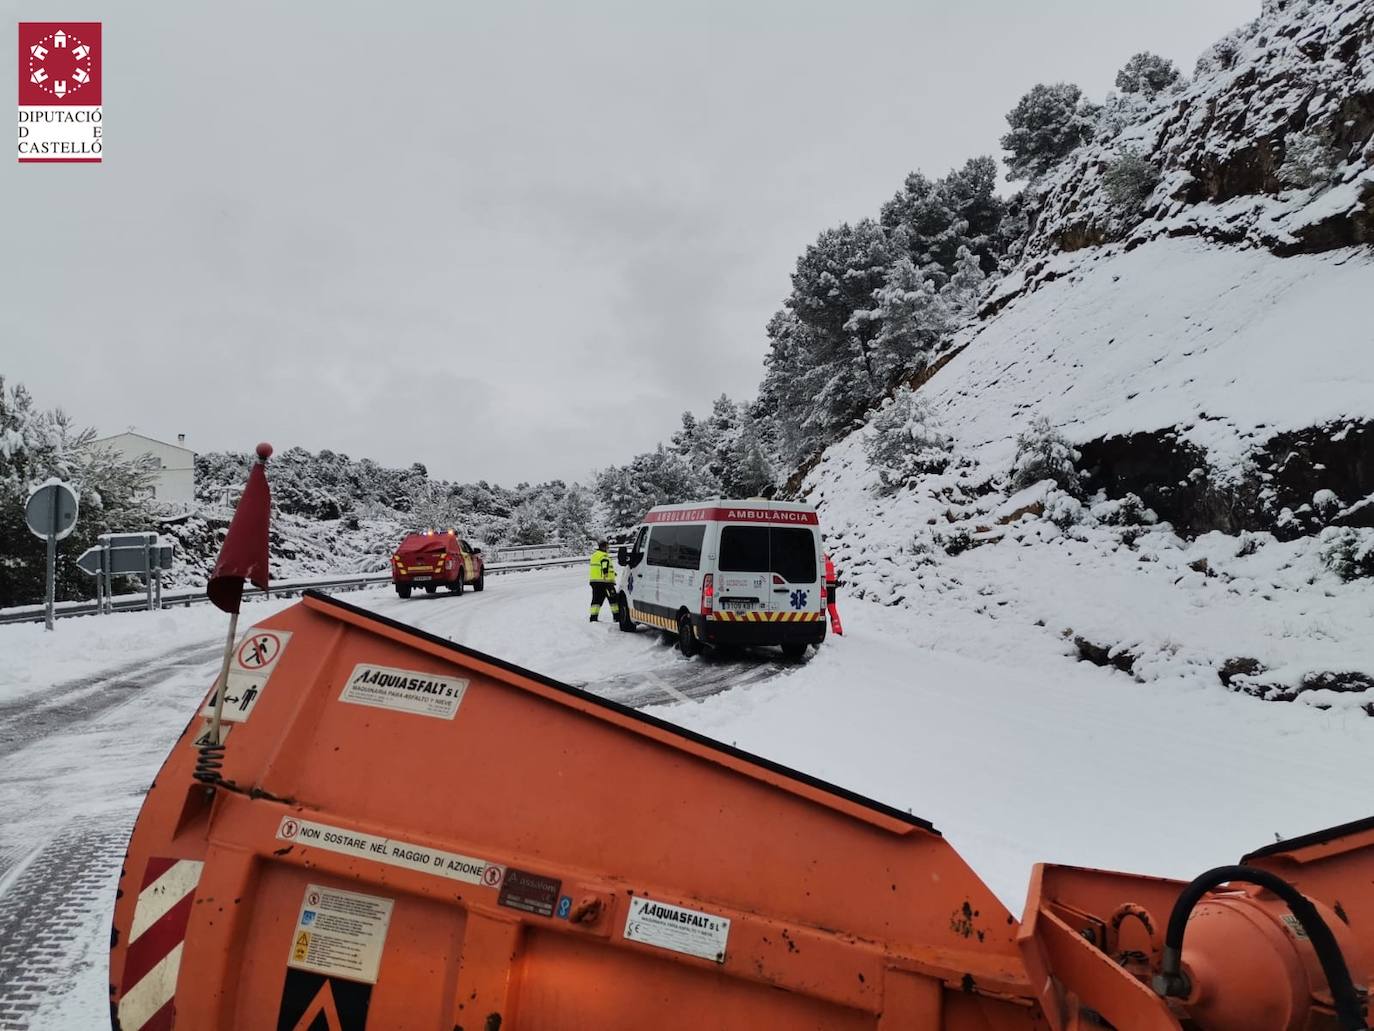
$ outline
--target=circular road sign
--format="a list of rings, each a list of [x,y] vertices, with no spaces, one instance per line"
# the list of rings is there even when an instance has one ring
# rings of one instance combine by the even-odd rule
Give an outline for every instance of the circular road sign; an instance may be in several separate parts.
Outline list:
[[[31,494],[25,506],[25,517],[28,528],[38,537],[45,539],[51,536],[58,540],[64,539],[75,529],[78,513],[78,497],[69,485],[55,479],[50,479]]]

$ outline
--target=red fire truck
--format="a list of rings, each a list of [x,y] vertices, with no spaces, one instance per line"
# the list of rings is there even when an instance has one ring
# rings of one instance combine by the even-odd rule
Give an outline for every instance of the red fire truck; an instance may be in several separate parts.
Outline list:
[[[484,566],[480,548],[474,548],[466,541],[458,537],[454,529],[443,531],[433,530],[409,534],[398,547],[391,558],[391,573],[396,592],[400,598],[409,598],[413,587],[419,587],[433,595],[441,585],[460,595],[466,585],[477,591],[484,590]]]

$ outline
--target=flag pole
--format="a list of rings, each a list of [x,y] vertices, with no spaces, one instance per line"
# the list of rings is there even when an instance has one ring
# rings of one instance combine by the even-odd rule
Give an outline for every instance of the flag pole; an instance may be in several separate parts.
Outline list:
[[[265,465],[272,452],[270,444],[262,443],[256,447],[257,461],[251,469],[248,483],[241,497],[206,592],[214,604],[231,615],[214,697],[215,701],[202,752],[208,768],[198,770],[197,777],[209,783],[218,781],[217,763],[223,743],[223,709],[233,657],[245,579],[251,579],[265,590],[268,585],[268,522],[270,518],[270,498],[264,474]]]
[[[208,738],[211,744],[222,744],[221,731],[222,710],[225,696],[227,692],[227,679],[231,664],[239,614],[236,610],[231,615],[215,699],[215,704]]]

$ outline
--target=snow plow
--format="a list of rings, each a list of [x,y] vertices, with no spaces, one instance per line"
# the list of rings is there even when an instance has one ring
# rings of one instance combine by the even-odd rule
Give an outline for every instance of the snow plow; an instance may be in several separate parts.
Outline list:
[[[1015,919],[929,822],[496,659],[314,592],[244,635],[224,685],[223,715],[233,726],[222,747],[205,747],[203,714],[192,719],[151,787],[129,844],[114,911],[110,979],[114,1028],[491,1031],[581,1029],[844,1029],[1270,1031],[1365,1028],[1374,946],[1374,819],[1268,846],[1190,882],[1046,865],[1035,867],[1023,920]]]

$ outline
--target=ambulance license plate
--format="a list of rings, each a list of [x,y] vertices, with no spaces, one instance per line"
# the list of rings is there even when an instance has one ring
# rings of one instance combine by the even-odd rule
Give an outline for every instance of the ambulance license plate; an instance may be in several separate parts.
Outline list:
[[[747,598],[723,598],[719,601],[723,609],[751,609],[756,607],[758,603],[757,599]]]

